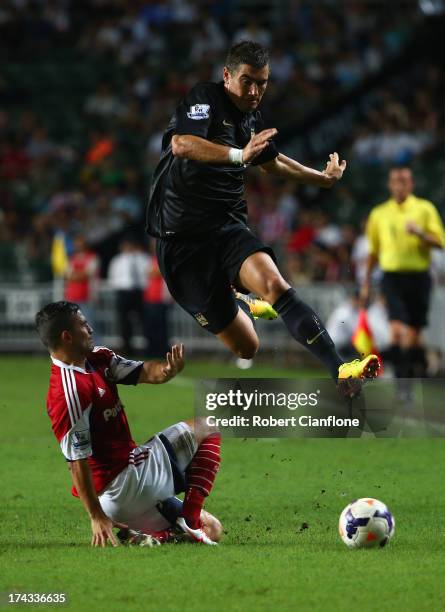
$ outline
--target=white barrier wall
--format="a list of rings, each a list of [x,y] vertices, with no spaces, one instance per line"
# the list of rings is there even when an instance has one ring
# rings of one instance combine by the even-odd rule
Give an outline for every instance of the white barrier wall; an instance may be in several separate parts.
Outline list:
[[[45,284],[24,286],[0,284],[0,351],[30,351],[43,350],[34,329],[34,317],[36,312],[47,303],[61,298],[60,284]],[[172,305],[170,312],[171,341],[183,341],[190,351],[196,350],[213,352],[226,350],[213,336],[199,327],[195,320],[184,312],[176,305]],[[330,313],[346,298],[349,287],[345,285],[321,283],[303,286],[297,290],[299,295],[312,306],[325,322]],[[99,300],[95,310],[96,325],[101,336],[101,343],[119,346],[119,340],[116,322],[114,292],[104,285],[99,292]],[[424,334],[428,346],[440,350],[445,357],[445,286],[434,288],[429,325]],[[299,350],[298,346],[289,336],[280,320],[270,322],[258,321],[258,326],[262,347],[269,350]],[[140,329],[135,343],[140,349],[145,345]]]

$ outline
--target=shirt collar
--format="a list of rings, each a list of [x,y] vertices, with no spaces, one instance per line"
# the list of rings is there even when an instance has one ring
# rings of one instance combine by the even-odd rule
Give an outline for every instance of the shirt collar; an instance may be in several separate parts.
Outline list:
[[[415,196],[411,193],[403,202],[399,204],[394,198],[391,198],[390,201],[392,205],[397,207],[398,208],[402,207],[403,208],[409,207],[415,203]]]
[[[86,369],[84,368],[80,368],[80,367],[69,364],[67,364],[51,356],[51,359],[54,365],[64,369],[73,370],[84,374],[88,373]]]

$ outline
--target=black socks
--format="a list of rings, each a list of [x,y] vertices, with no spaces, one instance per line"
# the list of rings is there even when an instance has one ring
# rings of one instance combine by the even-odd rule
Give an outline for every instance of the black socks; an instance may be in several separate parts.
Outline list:
[[[336,382],[338,378],[338,368],[344,362],[336,351],[335,346],[326,329],[314,311],[306,304],[298,298],[294,289],[290,288],[277,300],[273,307],[281,317],[292,336],[315,356],[327,367]]]
[[[423,378],[427,376],[427,362],[424,348],[420,346],[421,347],[402,348],[397,345],[391,345],[391,346],[388,352],[389,358],[393,365],[396,378]]]
[[[409,368],[408,372],[410,377],[415,378],[423,378],[427,377],[427,373],[428,365],[427,361],[424,347],[420,346],[416,346],[418,347],[413,347],[407,350],[407,360],[409,364]]]
[[[406,356],[399,345],[391,345],[388,351],[388,356],[389,360],[392,364],[394,369],[394,374],[396,378],[408,378]]]

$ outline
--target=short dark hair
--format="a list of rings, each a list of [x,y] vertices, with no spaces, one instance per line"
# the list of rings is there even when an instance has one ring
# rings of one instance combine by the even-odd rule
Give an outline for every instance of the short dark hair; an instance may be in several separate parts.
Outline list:
[[[246,64],[258,69],[265,67],[269,62],[269,55],[267,50],[258,43],[251,41],[242,41],[232,46],[227,55],[225,64],[231,74],[236,72],[240,65]]]
[[[72,317],[80,311],[80,307],[74,303],[66,301],[60,301],[47,304],[37,313],[35,318],[36,328],[40,338],[44,345],[49,349],[54,349],[59,346],[62,332],[66,330],[71,330],[72,326]]]
[[[390,167],[389,169],[389,173],[393,172],[394,171],[398,171],[407,170],[412,173],[413,172],[411,167],[409,165],[405,164],[401,164],[399,165],[395,165]]]

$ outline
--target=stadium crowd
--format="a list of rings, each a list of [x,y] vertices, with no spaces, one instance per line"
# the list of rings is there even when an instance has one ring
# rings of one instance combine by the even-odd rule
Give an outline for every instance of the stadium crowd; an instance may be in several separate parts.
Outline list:
[[[0,82],[0,272],[1,279],[45,281],[64,274],[79,234],[99,257],[99,275],[106,279],[110,261],[129,230],[149,250],[144,234],[144,203],[150,177],[159,155],[161,135],[178,100],[197,80],[219,80],[226,50],[235,41],[252,38],[271,49],[271,81],[261,109],[267,121],[283,132],[300,123],[309,115],[334,103],[401,53],[420,19],[415,3],[407,3],[403,11],[388,3],[383,12],[370,3],[355,1],[342,2],[295,0],[279,3],[251,3],[232,0],[164,0],[127,2],[123,0],[5,0],[0,6],[0,48],[7,61]],[[247,191],[252,225],[262,239],[274,246],[292,283],[354,280],[360,269],[364,245],[359,224],[366,211],[354,215],[355,226],[330,206],[326,196],[310,189],[300,189],[253,172],[248,176]],[[434,147],[443,130],[443,106],[439,104],[445,81],[439,70],[411,69],[408,81],[401,79],[376,89],[365,121],[352,128],[348,155],[361,164],[405,163]],[[346,181],[338,195],[347,211],[357,207],[356,196]]]

